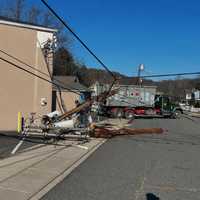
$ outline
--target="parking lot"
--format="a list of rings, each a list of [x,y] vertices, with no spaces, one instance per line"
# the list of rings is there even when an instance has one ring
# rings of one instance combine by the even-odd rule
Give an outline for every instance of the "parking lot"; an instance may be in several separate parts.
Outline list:
[[[16,132],[0,132],[0,160],[2,160],[10,157],[14,157],[14,156],[22,153],[23,152],[28,151],[35,148],[39,148],[40,146],[44,146],[48,144],[52,144],[50,140],[44,140],[43,138],[39,137],[26,137],[22,144],[17,149],[17,151],[13,154],[11,153],[14,149],[19,143],[22,139],[22,135]]]
[[[131,127],[141,128],[148,127],[159,127],[165,129],[165,133],[161,135],[150,135],[117,137],[109,140],[103,145],[90,157],[53,189],[42,198],[45,199],[74,200],[83,199],[92,200],[96,199],[101,200],[112,200],[116,199],[147,200],[153,199],[170,200],[186,200],[190,199],[195,200],[200,199],[200,161],[199,157],[200,147],[200,120],[196,118],[186,117],[179,119],[137,119],[132,122]]]
[[[0,159],[3,159],[8,157],[12,155],[11,154],[12,151],[19,142],[20,138],[19,138],[17,133],[11,133],[1,132],[0,135]],[[39,142],[42,142],[38,140],[33,140],[29,142],[27,141],[25,141],[22,146],[21,146],[17,152],[18,153],[22,152],[24,150],[35,145]]]

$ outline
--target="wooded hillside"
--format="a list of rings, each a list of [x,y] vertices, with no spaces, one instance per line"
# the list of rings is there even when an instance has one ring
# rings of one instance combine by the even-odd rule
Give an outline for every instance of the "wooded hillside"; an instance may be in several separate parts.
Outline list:
[[[71,54],[68,50],[63,47],[57,51],[55,55],[54,66],[54,74],[57,75],[75,75],[79,77],[80,82],[86,86],[90,86],[97,81],[101,82],[102,83],[112,83],[112,77],[104,70],[92,68],[89,68],[76,62]],[[158,91],[162,92],[171,96],[176,96],[184,98],[187,90],[198,89],[200,89],[200,77],[192,79],[188,79],[179,77],[174,78],[176,79],[170,80],[156,81],[145,79],[143,80],[143,84],[146,85],[155,85],[158,87]],[[119,83],[128,85],[137,83],[137,77],[129,77],[124,75],[117,72],[113,72],[119,79]]]

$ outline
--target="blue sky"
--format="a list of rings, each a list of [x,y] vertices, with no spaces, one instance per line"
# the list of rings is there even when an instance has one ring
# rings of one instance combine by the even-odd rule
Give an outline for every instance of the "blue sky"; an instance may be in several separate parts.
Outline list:
[[[130,76],[135,74],[137,66],[144,62],[146,71],[156,74],[161,73],[169,73],[199,71],[200,67],[200,1],[194,0],[116,0],[67,0],[48,0],[49,4],[66,20],[73,29],[104,62],[111,69]],[[76,58],[90,67],[99,67],[99,65],[74,39],[72,49]]]

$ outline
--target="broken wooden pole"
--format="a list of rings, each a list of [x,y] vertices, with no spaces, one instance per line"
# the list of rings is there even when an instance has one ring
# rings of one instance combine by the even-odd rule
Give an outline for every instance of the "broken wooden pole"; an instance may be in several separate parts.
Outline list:
[[[161,128],[144,128],[140,129],[132,128],[124,128],[113,130],[115,129],[110,129],[101,127],[98,127],[94,128],[91,134],[92,137],[101,138],[111,138],[116,136],[129,135],[133,135],[150,134],[160,134],[164,133],[164,130]]]

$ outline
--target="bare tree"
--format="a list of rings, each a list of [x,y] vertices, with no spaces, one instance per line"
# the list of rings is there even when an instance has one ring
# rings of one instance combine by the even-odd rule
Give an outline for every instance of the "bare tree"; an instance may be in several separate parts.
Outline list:
[[[63,26],[48,10],[40,8],[37,4],[33,3],[31,4],[33,5],[27,5],[27,0],[1,0],[0,14],[1,16],[11,18],[18,21],[22,20],[27,22],[45,26],[57,29],[58,31],[57,38],[58,36],[58,46],[61,47],[63,46],[69,49],[71,45],[72,41],[70,36],[69,35],[65,30]]]
[[[21,20],[23,18],[25,5],[25,0],[6,0],[8,1],[4,1],[5,7],[3,8],[1,8],[1,14],[2,12],[4,16],[7,17],[17,20]]]
[[[26,21],[24,22],[32,23],[49,27],[54,28],[58,30],[57,36],[57,40],[59,49],[63,46],[66,50],[66,53],[65,51],[66,56],[61,56],[63,55],[63,51],[58,51],[57,55],[58,59],[57,58],[58,62],[59,63],[63,64],[60,66],[56,66],[57,69],[55,70],[57,74],[74,74],[74,70],[76,70],[77,69],[76,64],[69,50],[71,46],[72,42],[71,38],[67,32],[64,28],[64,26],[52,15],[50,11],[43,9],[38,5],[34,3],[28,5],[27,0],[1,0],[0,13],[1,16],[11,18],[18,21]]]
[[[52,15],[49,11],[45,11],[44,13],[43,11],[42,22],[41,20],[42,25],[49,27],[57,28],[58,32],[57,36],[58,42],[59,47],[67,47],[65,48],[69,49],[72,43],[72,39],[65,30],[64,26],[53,16]]]
[[[15,13],[15,17],[18,21],[19,20],[21,19],[23,14],[24,2],[26,0],[16,0],[16,6]]]
[[[39,23],[39,19],[41,14],[41,8],[40,10],[37,6],[33,5],[29,10],[27,16],[28,14],[27,19],[28,17],[27,21],[31,23],[35,23],[35,24]]]

